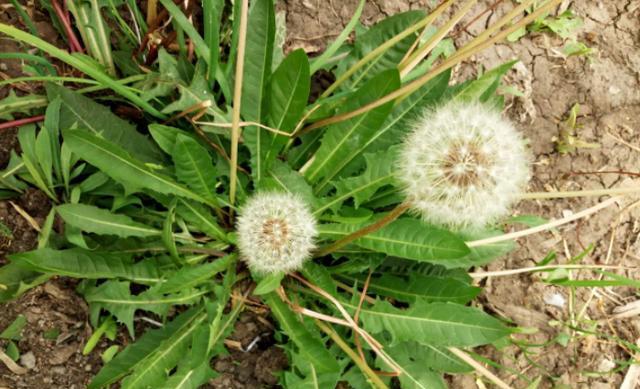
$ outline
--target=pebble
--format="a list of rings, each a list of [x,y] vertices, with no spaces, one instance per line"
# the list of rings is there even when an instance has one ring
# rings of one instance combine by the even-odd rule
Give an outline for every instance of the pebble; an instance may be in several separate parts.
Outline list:
[[[24,367],[30,370],[34,368],[36,365],[36,359],[34,353],[30,351],[20,356],[20,364]]]

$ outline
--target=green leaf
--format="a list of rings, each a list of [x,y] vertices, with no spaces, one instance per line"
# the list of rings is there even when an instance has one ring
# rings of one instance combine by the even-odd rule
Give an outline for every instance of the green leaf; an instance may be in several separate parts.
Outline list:
[[[257,0],[252,3],[248,17],[247,38],[244,65],[241,109],[241,113],[244,120],[262,123],[266,114],[267,92],[267,82],[271,71],[274,39],[275,33],[275,14],[272,0]],[[265,171],[264,159],[270,144],[270,138],[266,135],[264,130],[253,126],[244,128],[243,135],[247,146],[251,152],[252,175],[257,183],[261,180]]]
[[[202,3],[203,12],[204,34],[204,41],[208,44],[209,48],[215,48],[210,51],[210,55],[208,63],[207,78],[213,83],[218,65],[219,59],[219,51],[217,48],[219,47],[221,18],[225,3],[224,0],[204,0]]]
[[[302,175],[281,161],[276,160],[272,167],[267,171],[265,179],[261,182],[260,189],[268,190],[283,191],[294,194],[301,197],[305,203],[310,205],[312,208],[316,208],[320,201],[314,196],[311,188]]]
[[[439,347],[431,345],[423,345],[410,341],[386,349],[390,356],[400,363],[408,360],[434,371],[452,373],[466,373],[474,369],[465,363],[452,353],[445,347]]]
[[[0,339],[14,340],[18,341],[22,339],[21,333],[23,329],[27,322],[25,315],[18,315],[14,321],[0,333]]]
[[[417,274],[410,274],[408,279],[401,278],[386,274],[383,274],[381,277],[371,278],[369,284],[369,291],[386,297],[390,297],[405,302],[412,303],[420,299],[421,300],[432,302],[452,302],[460,304],[464,304],[470,301],[478,295],[481,289],[470,285],[467,283],[451,278],[444,278],[433,276],[428,276]],[[341,276],[352,283],[355,281],[362,285],[366,279],[362,277],[346,276]]]
[[[48,101],[46,97],[32,94],[18,97],[13,89],[10,88],[9,95],[0,101],[0,118],[7,119],[11,118],[10,114],[18,112],[26,114],[30,114],[32,109],[42,107],[47,105]]]
[[[263,296],[264,299],[271,309],[271,311],[286,334],[298,347],[300,352],[318,371],[325,372],[331,372],[339,369],[335,359],[328,351],[323,343],[312,335],[290,310],[285,303],[282,302],[276,294],[271,293]]]
[[[159,388],[164,389],[197,389],[206,384],[209,379],[214,377],[212,369],[207,363],[203,363],[194,368],[189,368],[187,363],[183,363],[183,367],[179,367],[177,372],[171,375],[166,382],[163,382]]]
[[[37,250],[10,255],[11,260],[31,270],[88,279],[115,278],[121,278],[147,284],[161,281],[158,265],[154,260],[149,260],[133,263],[129,257],[124,255],[104,252],[90,251],[78,248],[62,250],[56,250],[48,248],[43,248]]]
[[[142,310],[151,312],[161,316],[165,316],[172,305],[188,305],[196,303],[207,291],[182,289],[178,294],[165,296],[157,292],[153,288],[141,293],[137,295],[132,295],[130,289],[130,282],[126,282],[110,280],[97,287],[89,289],[85,294],[86,301],[90,304],[92,321],[96,319],[102,309],[106,310],[112,314],[122,323],[127,327],[131,336],[134,337],[133,319],[134,315],[137,310]]]
[[[130,372],[142,365],[145,360],[152,355],[166,348],[168,340],[188,330],[193,327],[197,327],[207,317],[200,306],[189,310],[181,314],[172,321],[161,328],[157,329],[147,330],[138,341],[130,345],[104,366],[88,385],[88,389],[97,389],[105,387],[119,380]]]
[[[191,326],[179,333],[176,333],[162,344],[160,349],[141,362],[131,374],[123,379],[121,389],[155,388],[154,387],[184,388],[190,379],[197,379],[192,374],[197,373],[200,379],[206,378],[206,374],[209,370],[207,364],[203,364],[202,370],[197,371],[191,370],[191,375],[181,374],[177,376],[175,380],[168,381],[167,376],[167,372],[171,371],[178,363],[182,361],[185,355],[188,351],[195,333],[206,324],[206,315],[194,321]],[[170,384],[174,386],[160,386]]]
[[[12,262],[0,267],[0,302],[5,302],[10,300],[16,298],[26,291],[46,281],[50,276],[24,268],[15,262]]]
[[[279,287],[285,275],[285,274],[281,272],[269,274],[262,278],[257,279],[258,282],[256,287],[253,292],[254,295],[263,295],[272,292]]]
[[[366,2],[366,0],[360,0],[359,4],[350,20],[334,42],[326,48],[322,54],[314,59],[311,65],[311,75],[328,64],[335,54],[349,37],[351,33],[358,24]]]
[[[12,359],[15,363],[19,360],[20,356],[20,351],[14,341],[9,341],[6,350],[5,350],[8,357]]]
[[[201,66],[197,66],[195,70],[193,78],[188,86],[182,83],[176,84],[180,94],[180,98],[174,101],[165,107],[162,111],[164,113],[171,113],[185,110],[194,106],[208,101],[210,104],[205,110],[206,114],[219,118],[222,114],[215,105],[216,98],[211,91],[203,73]]]
[[[354,169],[364,164],[363,157],[363,153],[370,153],[388,150],[391,146],[400,144],[413,127],[413,123],[423,112],[438,103],[447,89],[450,78],[450,71],[446,71],[437,76],[415,92],[410,95],[394,108],[388,116],[380,129],[366,142],[356,149],[351,150],[351,154],[345,162],[345,170]]]
[[[305,389],[312,389],[335,388],[340,378],[341,367],[334,371],[326,372],[320,372],[315,367],[303,354],[299,353],[291,352],[292,371],[284,373],[284,387],[288,388]],[[294,371],[298,371],[305,377],[303,378],[299,377]]]
[[[392,256],[439,264],[446,266],[448,260],[461,257],[471,252],[462,239],[450,232],[430,226],[416,219],[404,218],[395,221],[379,230],[354,241],[355,245]],[[336,224],[325,224],[318,227],[320,235],[326,238],[339,239],[360,229],[364,225]]]
[[[226,232],[220,227],[207,208],[199,204],[190,202],[185,200],[180,200],[176,209],[177,214],[188,222],[192,224],[201,232],[205,233],[210,237],[225,241],[227,240]]]
[[[372,308],[367,307],[360,309],[360,318],[366,330],[373,334],[387,331],[393,338],[392,345],[400,342],[411,341],[438,346],[471,347],[493,342],[508,335],[510,331],[497,319],[477,309],[456,304],[446,303],[429,303],[419,300],[408,309],[399,309],[394,307],[386,301],[379,301]],[[354,305],[346,304],[345,307],[358,308]]]
[[[210,155],[208,151],[195,140],[190,137],[178,134],[172,154],[173,160],[175,164],[176,175],[179,180],[187,185],[192,190],[202,196],[215,202],[216,194],[217,173]]]
[[[157,60],[159,72],[151,72],[147,74],[145,80],[141,82],[140,88],[142,91],[141,96],[146,102],[157,97],[162,97],[170,95],[176,87],[181,81],[177,61],[175,57],[167,52],[162,46],[158,51],[158,58]]]
[[[518,61],[514,60],[499,66],[485,73],[476,80],[466,82],[458,86],[451,89],[448,93],[450,93],[453,100],[465,102],[474,101],[487,102],[495,93],[500,83],[501,78],[515,65]]]
[[[48,96],[50,100],[61,98],[59,129],[64,130],[76,127],[85,129],[98,136],[123,148],[144,162],[152,162],[157,163],[162,161],[162,156],[159,150],[148,137],[141,134],[137,131],[135,126],[113,114],[109,109],[78,93],[59,85],[48,83],[46,87]]]
[[[55,207],[58,213],[66,223],[86,232],[94,233],[104,235],[114,235],[120,237],[143,237],[156,236],[160,234],[160,230],[151,227],[135,221],[128,216],[121,214],[114,214],[107,210],[90,205],[82,204],[66,204]]]
[[[270,126],[286,133],[292,133],[296,125],[303,115],[310,94],[310,77],[309,62],[306,54],[301,48],[290,53],[276,69],[271,77],[269,84],[269,120]],[[275,159],[290,138],[282,135],[269,134],[270,144],[264,159],[267,172]]]
[[[204,203],[209,203],[206,199],[177,183],[171,178],[156,171],[134,158],[128,153],[116,145],[82,130],[68,130],[63,132],[65,143],[80,157],[98,168],[115,180],[131,188],[146,188],[164,194],[169,194],[191,199]]]
[[[429,365],[424,364],[420,355],[396,352],[395,354],[390,354],[400,367],[401,373],[398,378],[403,389],[448,389],[441,374],[434,372]],[[377,357],[376,364],[381,367],[385,367],[387,365]]]
[[[177,128],[155,123],[149,125],[148,129],[152,137],[161,149],[167,154],[172,155],[176,142],[177,136],[183,136],[190,137],[195,140],[196,140],[195,136],[187,132]]]
[[[19,143],[22,150],[22,160],[33,181],[37,187],[47,194],[51,199],[56,200],[56,195],[52,192],[51,185],[47,184],[47,179],[41,167],[37,151],[37,140],[35,132],[35,126],[31,125],[20,127],[18,134]]]
[[[320,192],[346,165],[352,158],[352,153],[370,140],[380,128],[393,106],[393,101],[383,105],[351,119],[336,124],[329,127],[322,138],[321,145],[315,155],[313,162],[305,173],[305,177],[310,181],[317,184],[316,192]],[[381,73],[366,83],[348,99],[339,113],[352,111],[390,93],[400,85],[398,70],[390,70]]]
[[[336,212],[345,200],[353,198],[356,210],[363,203],[369,200],[377,190],[384,186],[394,183],[395,171],[395,160],[397,153],[396,147],[382,152],[364,154],[367,168],[360,176],[346,178],[339,181],[334,184],[336,191],[335,195],[320,208],[314,212],[317,216],[329,208]]]
[[[359,35],[355,40],[353,49],[348,58],[345,59],[344,64],[347,68],[378,47],[420,20],[424,17],[424,11],[410,11],[399,13],[384,19],[376,24],[363,34]],[[385,70],[396,68],[418,36],[415,33],[408,36],[371,61],[351,77],[351,89],[359,83],[366,81],[375,75]]]
[[[164,294],[177,292],[183,289],[191,288],[212,280],[215,275],[227,269],[231,263],[235,261],[236,257],[235,254],[231,254],[206,264],[193,266],[184,266],[160,285],[155,292]]]

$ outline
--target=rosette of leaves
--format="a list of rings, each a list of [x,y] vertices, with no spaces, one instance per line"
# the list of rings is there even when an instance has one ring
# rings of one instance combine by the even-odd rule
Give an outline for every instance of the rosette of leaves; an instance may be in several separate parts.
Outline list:
[[[202,20],[190,23],[196,13],[166,0],[160,0],[164,11],[152,10],[172,23],[144,23],[143,10],[133,9],[135,26],[127,28],[116,7],[131,7],[134,2],[94,8],[123,29],[99,32],[106,42],[116,41],[110,73],[124,76],[120,81],[110,76],[96,59],[84,54],[70,54],[32,35],[0,23],[0,32],[35,47],[84,73],[94,86],[77,91],[62,85],[65,79],[30,68],[36,79],[48,81],[45,95],[12,96],[0,102],[0,113],[9,120],[20,112],[44,115],[44,122],[20,127],[20,153],[12,153],[8,166],[0,174],[0,195],[11,198],[34,186],[46,193],[55,205],[41,227],[37,250],[13,255],[0,270],[0,302],[10,299],[56,275],[83,279],[78,290],[90,305],[91,321],[98,337],[117,321],[137,340],[108,361],[88,387],[102,388],[119,381],[122,388],[164,387],[195,388],[216,375],[209,361],[227,352],[222,344],[251,294],[271,310],[290,360],[290,369],[279,378],[282,386],[329,388],[344,380],[355,388],[390,385],[391,375],[405,388],[443,388],[442,374],[470,371],[450,350],[497,342],[513,332],[506,324],[467,304],[479,293],[465,270],[508,252],[509,244],[469,248],[464,241],[500,232],[487,230],[468,237],[405,215],[355,238],[353,234],[382,221],[403,199],[393,167],[410,122],[425,109],[453,100],[503,104],[495,89],[512,63],[488,71],[477,79],[450,86],[450,68],[534,19],[558,1],[551,1],[515,24],[510,22],[533,2],[527,1],[456,52],[445,36],[476,2],[447,1],[430,13],[415,11],[395,15],[357,33],[353,45],[345,41],[357,24],[364,1],[343,33],[317,58],[297,49],[284,56],[273,40],[283,29],[276,22],[273,0],[235,1],[233,6],[220,0],[203,1]],[[298,273],[254,275],[238,260],[234,220],[246,198],[257,191],[289,192],[306,202],[317,221],[319,251]],[[135,32],[175,37],[174,52],[136,39]],[[320,68],[331,73],[335,82],[319,96],[311,96],[311,85]],[[136,334],[133,321],[137,315],[153,315],[163,321],[163,327]],[[137,112],[135,124],[114,114],[109,107],[125,105]],[[137,74],[138,64],[155,57],[146,74]],[[456,12],[449,21],[438,18],[453,6]],[[86,95],[100,89],[111,89],[115,94]]]

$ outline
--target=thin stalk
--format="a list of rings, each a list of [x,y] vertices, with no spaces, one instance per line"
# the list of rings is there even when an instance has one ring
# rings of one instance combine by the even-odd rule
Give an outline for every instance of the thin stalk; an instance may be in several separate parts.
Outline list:
[[[237,181],[238,152],[240,133],[240,113],[242,93],[242,89],[246,43],[248,11],[248,0],[242,0],[241,7],[238,48],[235,74],[234,91],[232,118],[231,149],[230,176],[230,202],[232,206],[235,200]]]
[[[463,351],[457,348],[453,347],[449,347],[448,350],[469,365],[475,369],[477,373],[483,376],[489,380],[498,387],[504,389],[514,389],[504,382],[498,377],[491,372]]]
[[[126,34],[131,43],[136,44],[140,43],[136,35],[133,31],[125,21],[120,14],[114,3],[114,0],[108,0],[109,6],[111,13],[116,20],[120,27]],[[134,17],[133,19],[134,23],[135,21]]]
[[[486,40],[493,34],[499,30],[504,26],[510,22],[516,17],[520,14],[526,11],[536,0],[526,0],[514,8],[495,23],[490,26],[484,31],[461,49],[459,53],[464,51],[471,50],[481,44]],[[547,6],[549,4],[544,4],[540,8]]]
[[[597,212],[614,204],[621,199],[618,197],[613,197],[594,206],[577,213],[564,218],[552,221],[539,226],[515,232],[479,240],[466,242],[468,247],[479,247],[523,237],[554,228],[588,216]]]
[[[315,254],[315,257],[322,257],[336,251],[350,243],[362,237],[379,230],[394,221],[409,209],[410,205],[407,203],[401,203],[385,216],[376,222],[350,234],[339,240],[323,248]]]
[[[98,45],[97,50],[100,50],[103,60],[103,64],[106,68],[109,75],[115,75],[116,71],[111,53],[111,44],[104,25],[102,16],[100,11],[100,7],[97,0],[91,0],[91,8],[93,15],[93,21],[92,28],[95,28],[97,37]]]
[[[551,192],[537,192],[525,193],[520,196],[520,199],[526,200],[539,199],[552,199],[565,198],[586,197],[612,195],[623,195],[627,194],[640,193],[640,187],[629,187],[625,188],[613,188],[607,189],[585,190],[573,191]]]
[[[153,116],[161,119],[165,119],[166,115],[156,109],[127,88],[100,70],[92,66],[88,63],[80,58],[73,56],[66,52],[30,34],[0,22],[0,32],[39,49],[75,68],[121,95]]]
[[[81,44],[75,34],[72,28],[68,15],[62,8],[57,0],[52,0],[51,2],[55,12],[62,24],[70,47],[70,51],[83,52],[84,50]]]
[[[438,75],[486,48],[491,45],[503,39],[516,30],[527,25],[535,20],[554,5],[556,5],[562,0],[550,0],[550,1],[516,23],[484,42],[477,42],[475,38],[470,44],[473,47],[469,50],[462,49],[459,53],[452,56],[433,69],[433,70],[383,97],[350,112],[337,115],[329,118],[323,119],[308,126],[298,134],[301,135],[316,129],[347,120],[365,113],[396,99],[401,100],[416,91],[428,82]]]
[[[87,9],[87,4],[80,2],[76,5],[75,0],[67,0],[67,5],[76,20],[76,25],[88,50],[87,50],[97,61],[99,63],[105,66],[105,60],[102,55],[94,30],[91,26],[91,18]]]
[[[481,272],[474,272],[468,273],[469,276],[476,279],[481,279],[491,277],[496,277],[516,275],[526,273],[530,273],[554,270],[559,269],[575,269],[579,270],[602,269],[627,270],[631,270],[635,268],[619,266],[607,265],[599,265],[563,264],[557,265],[534,266],[522,268],[497,271]]]
[[[471,7],[477,3],[477,0],[468,0],[456,14],[430,38],[428,42],[405,61],[402,62],[399,66],[401,78],[404,78],[428,55],[453,28],[469,11]]]
[[[401,32],[392,38],[368,53],[342,75],[328,88],[323,93],[320,97],[323,98],[328,96],[360,69],[367,63],[381,55],[396,44],[417,31],[422,28],[426,28],[432,24],[434,20],[450,7],[456,0],[448,0],[447,2],[442,4],[432,12],[420,21]]]
[[[314,319],[315,324],[333,340],[353,361],[358,367],[370,380],[373,385],[377,388],[383,389],[387,387],[377,374],[362,360],[354,350],[349,347],[349,346],[331,326],[330,324],[326,324],[317,319]]]
[[[146,21],[147,25],[152,25],[156,19],[157,17],[157,0],[148,0],[147,3],[147,8]]]
[[[45,116],[43,115],[40,115],[32,117],[8,121],[3,123],[0,123],[0,130],[1,130],[13,127],[18,127],[29,124],[38,122],[43,121]]]

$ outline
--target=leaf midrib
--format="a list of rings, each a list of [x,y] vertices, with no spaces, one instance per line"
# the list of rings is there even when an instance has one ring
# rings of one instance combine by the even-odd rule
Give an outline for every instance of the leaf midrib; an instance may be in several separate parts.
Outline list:
[[[420,244],[416,244],[411,241],[404,241],[381,237],[381,236],[371,234],[364,237],[357,239],[356,242],[362,240],[373,240],[388,243],[397,244],[401,244],[405,246],[420,248],[435,249],[443,251],[458,252],[462,252],[462,250],[456,249],[450,249],[446,247],[440,246],[436,246]],[[350,232],[335,231],[331,231],[323,230],[321,225],[318,230],[319,230],[320,234],[335,235],[346,235]]]

